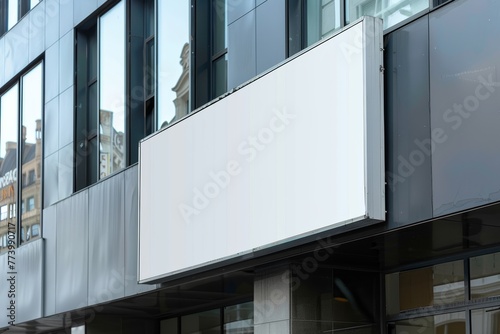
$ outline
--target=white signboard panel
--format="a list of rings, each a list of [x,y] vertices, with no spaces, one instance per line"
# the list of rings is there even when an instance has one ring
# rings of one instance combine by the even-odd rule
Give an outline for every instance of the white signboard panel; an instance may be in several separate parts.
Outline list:
[[[379,221],[384,219],[383,161],[382,56],[382,37],[381,20],[365,18],[338,34],[275,68],[258,79],[142,142],[140,153],[140,245],[139,276],[141,282],[152,281],[257,250],[267,248],[342,225],[363,220]]]

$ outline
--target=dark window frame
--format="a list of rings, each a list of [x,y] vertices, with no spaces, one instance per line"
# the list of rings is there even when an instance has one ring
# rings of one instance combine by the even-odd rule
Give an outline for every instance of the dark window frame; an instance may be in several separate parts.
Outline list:
[[[227,92],[227,58],[225,65],[225,84],[223,89],[224,93],[217,91],[216,75],[215,66],[218,61],[227,57],[228,51],[228,46],[225,42],[225,48],[218,51],[215,50],[215,30],[216,17],[221,15],[219,11],[222,7],[219,0],[192,0],[192,6],[193,10],[192,17],[192,35],[194,35],[192,46],[192,55],[194,55],[191,68],[193,68],[191,101],[193,101],[192,108],[196,109]],[[227,4],[227,0],[224,0],[224,38],[227,42],[227,23],[226,18]]]

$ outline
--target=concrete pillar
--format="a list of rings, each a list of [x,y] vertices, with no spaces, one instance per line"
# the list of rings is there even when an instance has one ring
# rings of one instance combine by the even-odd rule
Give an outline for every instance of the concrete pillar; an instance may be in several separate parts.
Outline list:
[[[289,276],[291,272],[287,266],[280,269],[264,270],[256,275],[254,283],[254,334],[286,334],[290,333],[290,320],[291,316],[290,309],[291,293]]]

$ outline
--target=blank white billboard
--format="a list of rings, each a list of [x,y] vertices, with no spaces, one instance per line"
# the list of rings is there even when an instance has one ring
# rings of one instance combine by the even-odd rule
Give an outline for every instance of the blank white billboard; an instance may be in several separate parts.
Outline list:
[[[379,19],[365,17],[336,35],[323,41],[214,103],[141,142],[140,149],[140,193],[139,282],[149,282],[191,270],[246,254],[292,241],[343,225],[364,220],[381,221],[385,218],[384,183],[382,53],[382,25]]]

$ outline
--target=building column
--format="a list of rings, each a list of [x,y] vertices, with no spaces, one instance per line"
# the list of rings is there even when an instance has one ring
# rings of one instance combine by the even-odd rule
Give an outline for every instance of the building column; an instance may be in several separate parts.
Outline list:
[[[263,270],[257,273],[254,283],[254,334],[286,334],[290,333],[290,304],[291,300],[290,279],[289,280],[290,271],[288,266],[276,269]]]

